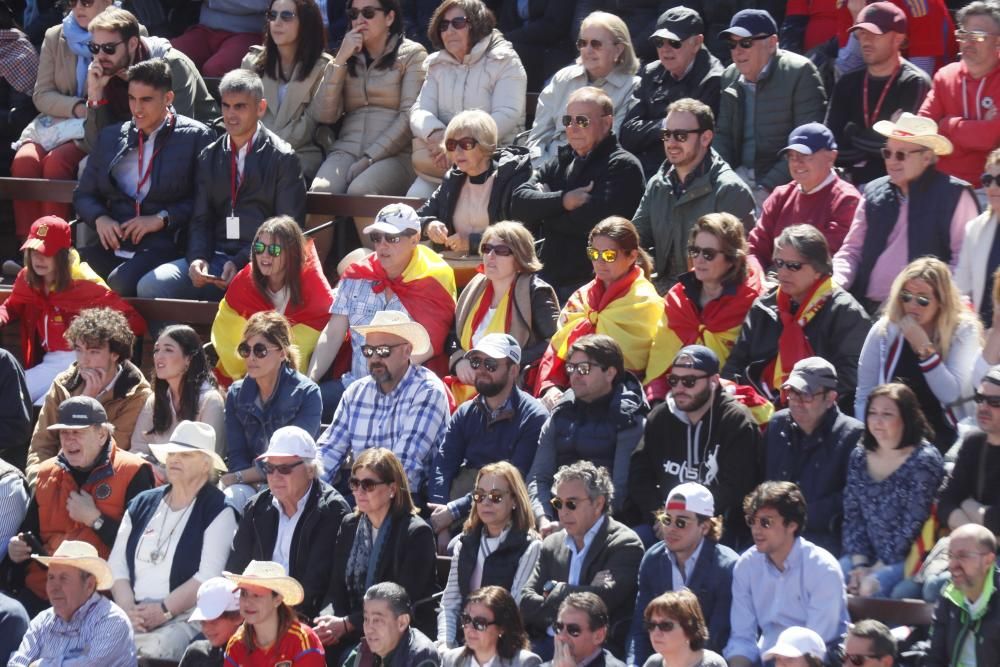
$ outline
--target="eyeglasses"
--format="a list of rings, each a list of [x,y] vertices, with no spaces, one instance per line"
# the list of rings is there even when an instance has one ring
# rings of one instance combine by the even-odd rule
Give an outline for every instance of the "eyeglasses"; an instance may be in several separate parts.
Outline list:
[[[69,9],[73,9],[77,6],[78,2],[84,8],[88,8],[94,5],[96,0],[66,0],[66,4]]]
[[[562,510],[564,506],[568,511],[575,511],[581,501],[572,499],[563,500],[557,497],[555,497],[550,500],[551,505],[557,512]]]
[[[278,244],[265,244],[259,241],[254,241],[252,248],[255,255],[260,255],[266,253],[273,257],[280,257],[282,250],[282,246]]]
[[[480,144],[475,138],[469,137],[465,137],[460,139],[449,139],[445,141],[445,147],[447,151],[452,152],[456,150],[459,147],[466,151],[470,151]]]
[[[970,560],[973,558],[984,556],[993,552],[981,551],[963,551],[953,552],[949,551],[948,556],[949,560]]]
[[[406,344],[404,343],[398,343],[400,344],[388,345],[380,345],[376,346],[366,345],[362,345],[361,349],[362,355],[366,358],[370,358],[376,355],[381,358],[387,358],[392,354],[392,350]]]
[[[499,363],[496,359],[480,357],[467,357],[471,368],[476,371],[481,367],[485,367],[486,370],[491,373],[496,371],[499,367]]]
[[[369,233],[369,238],[372,244],[376,245],[384,241],[390,244],[397,244],[404,238],[408,238],[416,234],[416,230],[408,230],[395,234],[388,234],[376,231]]]
[[[366,493],[370,493],[374,490],[376,486],[381,485],[388,484],[388,482],[369,478],[361,479],[355,477],[351,477],[348,482],[349,488],[355,493],[359,488]]]
[[[557,621],[552,624],[552,628],[555,634],[559,634],[565,631],[569,636],[574,638],[579,637],[583,630],[583,629],[579,624],[571,623],[565,623]]]
[[[480,255],[485,256],[491,253],[493,253],[501,257],[508,257],[513,254],[513,250],[509,247],[505,245],[498,245],[483,243],[480,247]]]
[[[262,466],[263,469],[266,474],[272,474],[277,473],[283,475],[288,475],[298,466],[304,463],[301,459],[295,463],[281,464],[276,465],[265,462]]]
[[[111,42],[100,44],[93,42],[88,42],[87,47],[91,54],[97,55],[101,51],[107,55],[113,55],[116,51],[118,46],[124,43],[124,39],[123,41]]]
[[[989,37],[994,37],[994,34],[977,30],[969,31],[962,29],[957,29],[954,34],[956,40],[962,42],[971,42],[982,43]]]
[[[1000,396],[994,396],[986,395],[978,391],[975,391],[974,398],[975,403],[980,404],[986,403],[990,408],[1000,408]]]
[[[594,50],[600,50],[604,47],[604,42],[600,40],[594,39],[589,40],[581,38],[576,41],[576,46],[578,50],[582,50],[588,46]]]
[[[502,503],[506,493],[495,489],[488,492],[478,491],[474,491],[472,494],[473,501],[477,504],[481,504],[487,500],[492,504],[498,504]]]
[[[758,35],[756,36],[747,37],[736,40],[729,40],[726,42],[729,49],[734,50],[738,47],[744,49],[748,49],[752,47],[754,42],[770,38],[770,35]]]
[[[593,247],[587,247],[586,252],[590,261],[595,262],[599,260],[609,264],[615,262],[618,258],[619,251],[614,249],[599,250]]]
[[[900,292],[899,298],[902,302],[907,304],[915,300],[918,306],[925,308],[931,304],[931,298],[923,295],[915,295],[908,291],[904,290]]]
[[[460,617],[460,623],[463,628],[470,626],[476,630],[481,632],[486,630],[491,625],[495,625],[498,623],[494,620],[490,620],[479,616],[473,617],[468,614],[464,613]]]
[[[271,10],[266,13],[267,19],[270,22],[275,22],[279,20],[286,23],[293,21],[298,16],[295,12],[288,10],[277,11]]]
[[[797,272],[803,268],[804,264],[803,262],[792,262],[783,260],[779,258],[774,258],[773,263],[774,267],[779,270],[785,268],[792,272]]]
[[[692,520],[685,517],[679,517],[673,518],[669,515],[664,514],[657,516],[657,521],[665,527],[669,527],[672,525],[681,530],[685,529],[689,523],[692,523]]]
[[[381,7],[367,6],[360,9],[353,7],[347,10],[347,17],[352,21],[357,20],[359,16],[363,16],[366,19],[370,20],[374,18],[377,12],[387,13],[388,10]]]
[[[849,662],[856,667],[863,665],[866,659],[877,659],[882,657],[881,655],[873,654],[854,654],[844,653],[842,660],[842,664]]]
[[[689,245],[687,249],[688,254],[691,259],[696,259],[699,255],[707,261],[712,262],[721,252],[720,250],[711,248],[705,248],[694,245]]]
[[[643,625],[645,632],[651,632],[655,630],[658,630],[665,633],[673,631],[677,625],[675,622],[671,621],[654,622],[650,621],[644,621]]]
[[[262,359],[268,356],[269,352],[274,351],[280,351],[280,348],[275,347],[271,349],[262,343],[257,343],[251,347],[248,343],[244,342],[238,345],[237,350],[238,355],[245,359],[249,357],[251,353],[258,359]]]
[[[680,49],[683,43],[683,40],[678,40],[659,37],[652,37],[651,41],[655,49],[659,49],[666,45],[670,46],[673,49]]]
[[[679,143],[685,143],[691,134],[700,134],[706,131],[702,129],[683,129],[677,130],[661,129],[661,141],[666,142],[672,138]]]
[[[567,375],[577,374],[581,376],[587,376],[595,366],[600,368],[602,370],[607,370],[607,367],[603,366],[599,366],[588,361],[578,362],[579,363],[565,362],[564,367]]]
[[[752,528],[758,525],[764,529],[769,529],[778,520],[771,517],[747,517],[746,520],[748,527]]]
[[[1000,188],[1000,176],[995,176],[988,173],[984,173],[981,177],[981,182],[984,188],[992,187],[992,185],[996,185]]]
[[[790,388],[786,390],[786,399],[789,401],[795,400],[797,402],[805,404],[811,404],[818,397],[825,394],[827,390],[824,389],[819,391],[814,394],[810,394]]]
[[[459,17],[456,17],[450,20],[443,17],[438,27],[439,34],[447,31],[450,25],[456,31],[464,29],[468,26],[468,19],[464,15]]]
[[[924,152],[928,150],[927,148],[921,148],[909,151],[905,151],[899,150],[893,151],[887,148],[883,147],[880,152],[884,160],[889,160],[893,158],[897,161],[903,161],[910,155]]]
[[[693,388],[698,381],[709,377],[709,375],[699,375],[695,376],[691,375],[687,376],[683,376],[672,374],[668,376],[668,382],[671,387],[676,387],[680,384],[687,388]]]

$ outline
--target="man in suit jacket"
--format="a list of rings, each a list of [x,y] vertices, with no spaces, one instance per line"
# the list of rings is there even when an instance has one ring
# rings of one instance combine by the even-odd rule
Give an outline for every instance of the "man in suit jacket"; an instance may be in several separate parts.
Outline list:
[[[616,658],[604,645],[608,635],[609,620],[607,607],[601,598],[590,592],[579,592],[568,595],[559,606],[558,619],[552,627],[555,634],[554,654],[551,661],[543,664],[542,667],[624,667],[624,663]]]
[[[626,622],[630,619],[635,598],[638,567],[643,554],[643,546],[640,539],[632,530],[610,517],[609,512],[614,488],[607,470],[588,461],[581,461],[559,469],[554,480],[552,504],[557,511],[561,529],[544,539],[538,562],[523,594],[520,607],[537,653],[545,659],[551,654],[552,639],[555,635],[551,628],[561,604],[568,595],[578,592],[591,592],[601,598],[609,610],[609,632],[611,645],[622,649]]]

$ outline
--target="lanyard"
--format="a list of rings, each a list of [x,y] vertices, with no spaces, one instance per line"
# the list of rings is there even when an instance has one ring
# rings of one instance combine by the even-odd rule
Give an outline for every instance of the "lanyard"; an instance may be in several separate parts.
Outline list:
[[[238,169],[238,164],[237,155],[239,151],[234,148],[232,142],[230,137],[231,161],[231,214],[234,218],[237,199],[245,178],[241,178]],[[252,147],[253,140],[256,133],[255,132],[244,146],[248,155]],[[244,160],[244,170],[246,166]]]
[[[150,179],[154,161],[164,145],[162,141],[160,148],[155,149],[146,168],[145,173],[143,173],[142,166],[144,159],[144,132],[138,130],[138,157],[137,172],[138,178],[135,197],[135,205],[136,217],[140,217],[141,209],[140,195],[143,187]],[[172,118],[172,114],[168,114],[165,125],[170,125]]]
[[[863,82],[863,112],[867,127],[870,127],[874,124],[878,117],[888,92],[901,70],[901,64],[898,62],[895,68],[885,85],[881,93],[877,102],[873,113],[869,116],[869,99],[868,95],[869,85],[869,75],[866,70]]]

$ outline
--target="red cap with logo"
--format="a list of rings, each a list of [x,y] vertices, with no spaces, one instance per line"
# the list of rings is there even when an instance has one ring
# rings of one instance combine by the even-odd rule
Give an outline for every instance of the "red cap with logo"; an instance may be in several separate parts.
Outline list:
[[[45,216],[37,220],[32,224],[28,238],[21,246],[21,250],[36,250],[49,257],[53,256],[60,250],[70,248],[72,244],[72,234],[70,225],[64,220],[56,216]]]

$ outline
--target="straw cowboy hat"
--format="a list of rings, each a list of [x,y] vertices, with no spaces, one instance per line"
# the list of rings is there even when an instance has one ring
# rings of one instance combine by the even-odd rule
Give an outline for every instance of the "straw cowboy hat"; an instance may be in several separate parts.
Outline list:
[[[168,443],[149,445],[150,451],[161,463],[166,464],[167,455],[171,453],[199,452],[210,458],[215,469],[222,472],[227,472],[227,466],[219,454],[215,452],[216,442],[216,434],[214,429],[211,425],[187,420],[183,420],[175,428]]]
[[[405,339],[412,347],[411,356],[419,356],[431,352],[431,344],[429,336],[425,328],[420,324],[411,320],[406,314],[399,311],[380,311],[375,314],[370,324],[362,326],[353,327],[354,331],[363,336],[377,332],[391,334]]]
[[[300,583],[295,579],[286,575],[285,569],[279,562],[250,560],[242,575],[223,571],[223,576],[235,582],[238,587],[249,586],[254,586],[270,590],[281,595],[284,603],[294,607],[304,600],[304,591]]]
[[[937,123],[932,119],[904,112],[895,123],[886,119],[875,123],[873,127],[874,131],[884,136],[930,148],[937,155],[950,155],[953,151],[953,146],[949,139],[939,134]]]
[[[44,556],[32,555],[31,557],[46,567],[53,565],[66,565],[82,570],[91,574],[97,579],[97,590],[108,590],[112,587],[113,577],[111,570],[107,562],[99,556],[95,547],[87,542],[71,540],[64,540],[52,556]]]

